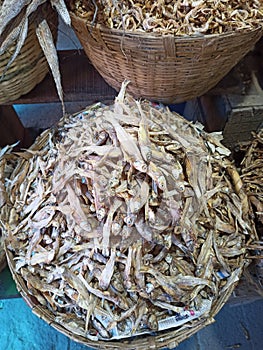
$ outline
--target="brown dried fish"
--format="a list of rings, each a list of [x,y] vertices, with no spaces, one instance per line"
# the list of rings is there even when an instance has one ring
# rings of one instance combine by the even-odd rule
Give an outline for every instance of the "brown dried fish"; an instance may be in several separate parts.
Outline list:
[[[71,7],[78,15],[83,16],[91,23],[97,22],[102,23],[111,28],[122,29],[126,31],[141,31],[166,34],[185,35],[193,35],[216,34],[229,31],[252,27],[262,22],[263,10],[261,2],[252,0],[247,1],[237,0],[228,1],[226,6],[225,0],[212,1],[208,0],[196,1],[191,0],[187,1],[179,1],[175,0],[163,1],[156,1],[152,0],[135,2],[130,0],[120,2],[105,0],[98,0],[95,2],[87,2],[83,1],[71,2]]]

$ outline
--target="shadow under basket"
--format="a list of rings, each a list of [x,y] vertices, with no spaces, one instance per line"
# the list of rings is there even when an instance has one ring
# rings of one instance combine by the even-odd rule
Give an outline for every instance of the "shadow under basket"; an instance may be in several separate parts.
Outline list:
[[[5,53],[0,56],[0,102],[1,104],[18,99],[21,96],[31,91],[37,84],[41,82],[49,71],[48,63],[38,41],[35,31],[37,21],[42,18],[46,18],[51,30],[55,42],[57,35],[57,26],[58,22],[56,13],[49,4],[45,4],[37,9],[37,11],[30,16],[29,21],[28,34],[19,54],[9,68],[5,71],[7,65],[12,56],[12,55],[15,50],[15,45],[9,48]]]
[[[119,90],[122,82],[126,79],[132,82],[127,86],[127,91],[137,98],[144,98],[165,103],[180,103],[202,95],[212,88],[251,50],[262,34],[262,27],[258,26],[253,29],[246,29],[220,34],[197,36],[181,36],[150,34],[143,32],[125,32],[121,30],[111,29],[99,24],[92,26],[83,19],[71,12],[72,25],[87,55],[91,62],[107,83],[115,89]]]

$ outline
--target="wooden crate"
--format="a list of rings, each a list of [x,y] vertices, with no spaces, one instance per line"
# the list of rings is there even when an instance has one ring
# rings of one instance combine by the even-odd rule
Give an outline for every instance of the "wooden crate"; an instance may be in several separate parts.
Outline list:
[[[247,141],[251,139],[251,131],[258,131],[263,125],[263,95],[256,95],[236,96],[231,96],[226,96],[225,103],[226,108],[226,112],[228,119],[225,126],[223,130],[224,139],[224,143],[229,146],[234,146],[237,142],[239,143]]]
[[[185,107],[184,114],[188,119],[195,121],[200,121],[205,127],[207,131],[222,131],[225,145],[230,148],[234,147],[237,143],[249,141],[251,138],[251,131],[257,131],[263,127],[263,92],[262,94],[236,95],[232,94],[216,96],[211,96],[207,95],[187,102]]]
[[[263,125],[263,39],[261,39],[254,51],[249,54],[213,89],[203,96],[187,102],[185,107],[184,114],[188,119],[203,123],[207,131],[223,131],[224,141],[225,145],[231,148],[238,143],[251,140],[251,131],[258,131]]]

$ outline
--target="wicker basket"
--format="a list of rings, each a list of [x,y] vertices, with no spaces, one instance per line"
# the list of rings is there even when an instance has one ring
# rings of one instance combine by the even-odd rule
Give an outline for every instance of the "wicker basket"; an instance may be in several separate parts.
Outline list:
[[[27,37],[23,46],[18,56],[10,66],[0,83],[0,103],[2,104],[16,99],[32,90],[35,86],[43,80],[49,70],[48,64],[40,46],[35,32],[37,20],[42,17],[47,18],[54,38],[56,38],[57,32],[57,15],[55,11],[54,12],[49,4],[45,4],[39,8],[37,12],[31,15],[29,25]],[[12,55],[15,45],[1,56],[0,57],[0,77],[1,77]]]
[[[217,35],[175,37],[171,35],[162,36],[137,32],[124,32],[120,30],[111,29],[99,24],[92,27],[82,18],[71,12],[72,25],[90,61],[110,86],[118,90],[123,80],[127,79],[132,82],[126,90],[137,98],[143,97],[148,99],[165,103],[179,103],[199,96],[205,93],[217,84],[254,45],[262,34],[262,28],[258,27],[254,29],[239,31]]]
[[[62,156],[58,155],[56,147],[57,147],[57,142],[61,142],[60,149],[65,150],[62,145],[63,138],[65,135],[65,126],[68,131],[70,127],[74,135],[72,139],[74,143],[67,143],[67,145],[71,145],[71,149],[75,148],[79,151],[76,152],[82,152],[81,149],[85,149],[86,145],[85,141],[78,135],[84,135],[84,140],[86,136],[92,137],[94,131],[93,126],[89,125],[94,123],[103,126],[103,131],[110,127],[106,122],[108,120],[106,114],[106,119],[104,121],[99,119],[101,115],[105,112],[105,113],[109,112],[108,108],[113,108],[113,106],[105,106],[100,108],[96,105],[91,107],[87,110],[85,110],[80,113],[62,120],[58,127],[55,131],[54,129],[48,130],[42,133],[36,141],[34,145],[32,145],[29,151],[28,156],[27,155],[19,157],[18,162],[20,164],[16,164],[15,173],[12,173],[11,178],[19,179],[19,184],[20,182],[26,186],[21,186],[17,184],[15,186],[16,192],[13,187],[11,192],[9,192],[10,189],[7,190],[8,195],[6,205],[2,207],[1,214],[1,223],[4,227],[3,229],[5,237],[5,247],[7,258],[8,264],[19,291],[24,299],[31,308],[36,315],[37,315],[53,327],[62,333],[74,340],[82,343],[95,349],[120,349],[124,347],[124,346],[128,349],[132,350],[133,349],[155,349],[172,348],[176,347],[179,343],[188,338],[195,333],[207,325],[211,324],[214,320],[214,316],[216,315],[226,302],[237,284],[242,273],[243,269],[250,261],[246,258],[246,253],[244,249],[237,253],[238,257],[233,259],[232,255],[231,270],[231,276],[227,282],[223,275],[222,282],[216,281],[217,285],[221,288],[215,286],[216,292],[213,288],[213,297],[209,298],[209,294],[203,294],[203,296],[209,303],[209,312],[207,307],[204,311],[204,313],[200,313],[199,317],[194,319],[188,319],[186,323],[182,324],[177,323],[175,327],[174,323],[173,326],[175,328],[170,328],[164,331],[159,330],[156,332],[156,328],[151,328],[151,334],[141,334],[137,336],[132,336],[131,337],[129,333],[129,338],[122,338],[121,340],[111,339],[109,337],[107,341],[105,337],[95,339],[97,334],[92,333],[88,333],[89,329],[85,326],[88,318],[88,323],[90,320],[88,315],[88,310],[84,317],[81,317],[84,315],[77,316],[69,310],[63,308],[63,306],[69,305],[74,307],[75,304],[84,300],[85,306],[83,303],[81,307],[85,307],[85,311],[90,309],[86,307],[91,304],[92,309],[92,300],[87,298],[91,296],[86,294],[88,290],[85,284],[83,289],[81,286],[82,282],[80,284],[72,279],[69,282],[68,277],[70,275],[64,275],[64,267],[69,271],[71,264],[70,260],[73,254],[78,255],[78,251],[81,246],[80,252],[82,252],[82,249],[85,249],[86,253],[85,253],[88,258],[87,248],[91,242],[91,248],[92,252],[94,248],[100,250],[100,244],[98,240],[95,242],[89,241],[87,237],[83,233],[83,240],[80,235],[79,238],[80,240],[71,240],[69,236],[67,236],[70,231],[75,235],[75,231],[71,227],[64,236],[65,231],[64,229],[67,225],[67,221],[64,221],[63,217],[54,217],[54,225],[60,225],[60,232],[56,231],[58,235],[54,238],[51,239],[52,243],[45,243],[46,237],[53,232],[55,235],[55,228],[53,231],[53,223],[48,224],[45,220],[44,226],[48,229],[44,231],[43,223],[42,219],[47,217],[43,216],[43,212],[42,210],[41,219],[37,220],[34,216],[35,211],[41,211],[42,209],[47,210],[55,210],[56,206],[54,199],[59,201],[62,198],[64,198],[63,190],[61,190],[57,186],[58,192],[54,191],[54,196],[50,197],[52,190],[50,186],[47,190],[41,187],[43,186],[48,186],[54,183],[60,182],[59,186],[63,188],[67,187],[67,182],[72,180],[67,179],[65,183],[60,181],[61,178],[57,171],[60,166],[57,167],[58,164],[62,164],[57,159],[61,159],[63,163],[63,170],[61,173],[59,169],[59,173],[66,174],[64,173],[70,174],[71,170],[65,172],[65,167],[67,163],[67,159],[63,159],[63,154]],[[114,110],[118,111],[117,114],[120,120],[123,121],[123,128],[125,123],[127,128],[133,135],[137,133],[133,131],[138,129],[134,129],[129,125],[127,127],[128,120],[131,120],[131,123],[135,124],[136,128],[139,127],[134,116],[136,116],[135,111],[136,105],[138,109],[137,103],[132,100],[131,96],[128,96],[126,101],[127,103],[124,109],[125,113],[120,111],[120,106],[124,106],[123,102],[121,98],[123,90],[119,95],[119,99],[116,99],[116,101],[120,101],[121,103],[116,102],[115,108]],[[175,130],[177,131],[173,133],[174,137],[177,138],[176,134],[180,134],[180,130],[188,129],[193,127],[192,124],[187,124],[187,128],[182,127],[186,123],[185,119],[178,116],[172,115],[174,119],[169,119],[168,114],[165,119],[160,119],[162,114],[160,110],[154,109],[157,114],[155,118],[153,113],[151,117],[157,122],[156,127],[160,121],[161,126],[162,125],[162,121],[166,120],[167,122],[167,128],[172,132],[170,128],[170,124],[168,121],[172,121],[176,125]],[[75,298],[73,302],[68,300],[64,305],[62,299],[60,300],[59,296],[59,292],[57,288],[61,289],[63,291],[64,287],[62,286],[67,284],[70,285],[71,293],[66,295]],[[240,248],[243,243],[247,246],[252,238],[254,238],[255,232],[254,234],[253,224],[249,218],[248,230],[251,235],[251,239],[248,233],[248,240],[244,241],[246,239],[242,232],[238,230],[242,236],[241,240],[237,239],[240,244]],[[41,169],[38,175],[35,172],[32,176],[27,176],[29,170],[32,175],[32,171],[28,169],[38,169],[38,167],[33,165],[35,163],[27,164],[30,158],[32,162],[37,159],[33,156],[37,154],[40,156],[39,164],[41,164]],[[55,269],[56,266],[59,269],[63,268],[61,273],[63,274],[62,280],[61,278],[62,283],[58,282],[60,271],[58,274],[54,279],[54,281],[52,276],[51,280],[47,279],[46,271],[48,275],[51,270]],[[203,235],[203,223],[210,222],[205,220],[203,216],[200,216],[200,221],[198,218],[198,225],[197,230],[201,232],[203,238],[199,241],[203,248],[203,243],[208,241]],[[195,158],[197,163],[202,163],[201,159],[204,159],[204,154],[206,154],[205,159],[209,158],[208,157],[202,142],[198,152],[197,158]],[[221,269],[221,262],[215,262],[215,266],[212,261],[212,256],[214,253],[210,257],[210,263],[208,263],[208,266],[215,268],[215,273],[219,272],[224,275],[224,273]],[[193,131],[193,134],[188,134],[189,142],[191,139],[191,144],[194,150],[195,145],[197,148],[197,142],[199,133]],[[139,110],[149,113],[146,115],[151,116],[150,112],[154,113],[152,109],[150,109],[152,105],[148,105],[145,101],[141,103],[142,107]],[[119,252],[119,245],[123,248],[122,252],[127,252],[127,247],[120,237],[121,236],[116,236],[116,242],[118,246],[116,248]],[[26,187],[26,192],[30,187],[33,192],[36,188],[38,192],[36,198],[31,192],[31,198],[35,198],[35,199],[27,201],[29,195],[29,191],[25,194],[24,190]],[[36,206],[38,206],[37,202],[41,197],[41,191],[43,196],[44,192],[47,196],[48,202],[44,199],[38,202],[43,204],[43,206],[40,210],[40,206],[37,210]],[[226,162],[228,170],[232,173],[232,171],[236,174],[231,162],[225,159],[224,155],[223,158]],[[129,247],[133,245],[133,239],[137,240],[136,232],[133,231],[134,237],[132,233],[131,235],[132,239],[128,241]],[[24,216],[19,217],[18,212],[24,212],[25,208],[27,213],[28,214],[24,214],[30,216],[28,219],[28,225],[26,222],[26,217]],[[135,278],[131,282],[134,286],[137,296],[137,292],[142,291],[137,286]],[[125,289],[123,289],[122,292],[118,292],[118,295],[123,294],[124,298],[128,298],[131,302],[130,296],[126,293],[125,295]],[[73,154],[68,155],[72,161],[74,158],[74,162],[78,163],[78,155],[73,156]],[[188,171],[196,168],[189,159],[188,166]],[[33,179],[33,176],[36,176],[36,179],[41,179],[42,175],[43,177],[41,181],[41,184],[37,185],[36,184]],[[236,200],[239,195],[236,193],[236,189],[234,190],[231,185],[230,191],[234,191],[233,194]],[[33,234],[33,222],[38,226],[39,230],[34,231],[37,235]],[[109,202],[113,201],[111,192],[110,191],[106,194],[110,198]],[[74,272],[72,273],[70,279],[73,275],[77,277],[78,270],[74,268]],[[240,200],[242,196],[242,201],[246,202],[246,196],[240,193]],[[212,235],[209,235],[209,245],[211,250],[212,240]],[[76,179],[74,188],[79,189],[78,184],[80,179],[78,180]],[[75,207],[73,203],[75,198],[71,198],[70,203],[71,208]],[[73,263],[73,264],[81,262],[82,265],[82,256]],[[185,146],[186,134],[184,139],[181,135],[180,139]],[[52,253],[52,251],[56,253],[50,258],[46,254]],[[216,165],[214,168],[217,175],[219,167]],[[83,133],[83,129],[88,130],[90,126],[89,133]],[[56,171],[51,169],[53,163],[56,167]],[[218,180],[218,176],[214,176],[218,184],[221,180]],[[133,261],[137,260],[137,254],[136,252],[136,256],[132,257]],[[138,298],[144,298],[148,299],[148,296],[145,297],[145,293],[144,296],[138,296]],[[23,248],[27,246],[29,249],[23,252]],[[78,290],[77,294],[76,292],[72,293],[72,286],[74,291],[74,289]],[[221,149],[221,152],[225,152],[230,153],[225,149]],[[159,270],[159,263],[157,260],[158,266],[155,265],[155,268]],[[46,159],[51,167],[45,165]],[[105,291],[107,295],[111,295],[109,290]],[[46,153],[50,154],[48,150],[51,150],[52,155],[48,156]],[[29,214],[30,210],[34,210],[33,215]],[[41,254],[40,260],[35,260],[34,262],[30,259],[38,259]],[[192,214],[191,206],[187,210]],[[155,298],[155,296],[149,294],[149,298]],[[94,161],[94,154],[90,154],[93,161]],[[81,143],[77,145],[77,140],[79,138]],[[105,153],[105,148],[101,156],[104,157]],[[29,180],[31,185],[27,184],[27,177]],[[53,156],[57,157],[59,158],[51,160]],[[52,288],[54,288],[54,282],[55,284],[55,290],[53,293]],[[14,156],[14,162],[17,158],[16,154]],[[238,206],[239,208],[242,202],[238,202]],[[112,310],[117,309],[114,304]],[[61,255],[59,255],[60,247],[62,248],[61,251]],[[172,322],[169,317],[169,326],[171,327],[170,321]],[[41,158],[43,154],[44,158],[45,156],[45,161]],[[178,252],[180,248],[174,247]],[[55,304],[53,297],[57,298]],[[165,109],[163,109],[163,112],[169,112]],[[46,175],[48,177],[48,181],[45,180]],[[171,290],[170,287],[167,293],[170,293]],[[41,176],[42,169],[44,173],[45,171],[45,176],[43,173]],[[227,183],[231,184],[230,178]],[[180,151],[179,152],[177,148],[176,153],[177,155]],[[225,192],[225,186],[222,186],[222,190],[223,188]],[[217,261],[216,255],[214,257],[215,261]],[[80,180],[83,186],[83,179]],[[180,240],[180,233],[177,238]],[[69,241],[70,246],[66,247]],[[133,111],[132,113],[128,113],[127,111]],[[80,159],[84,159],[82,154]],[[18,210],[18,205],[22,206]],[[49,265],[47,270],[45,265]],[[200,247],[203,253],[204,249]],[[63,255],[69,253],[69,255],[65,256]],[[121,164],[125,164],[125,162],[121,162]],[[22,171],[21,177],[20,175],[20,171]],[[39,232],[41,236],[37,236]],[[155,238],[152,242],[156,242]],[[66,267],[62,265],[66,263]],[[127,308],[131,308],[130,304]],[[56,143],[52,144],[53,140]],[[217,209],[222,208],[217,206]],[[141,268],[137,266],[136,268],[140,269]],[[209,278],[212,276],[212,271],[210,277],[206,277]],[[125,307],[124,308],[125,310],[129,310]],[[158,130],[155,132],[159,134]],[[81,234],[83,232],[77,231]],[[84,245],[87,243],[89,244],[86,246]],[[183,250],[187,252],[186,248]],[[10,161],[13,157],[9,158]],[[97,132],[93,135],[97,135]],[[115,155],[115,161],[116,159],[116,153]],[[116,169],[114,165],[113,169]],[[85,194],[87,191],[85,188]],[[90,220],[94,220],[91,218],[90,216]],[[183,318],[186,315],[182,315]],[[164,162],[163,157],[161,158]],[[22,194],[23,198],[20,197]],[[218,233],[215,235],[219,236]],[[170,118],[172,116],[169,114]],[[100,124],[100,122],[103,123],[104,124]],[[200,151],[200,149],[203,150],[204,151]],[[18,171],[19,175],[16,173]],[[40,233],[40,228],[42,231]],[[55,243],[53,240],[55,238]],[[116,316],[114,315],[112,319]],[[216,154],[219,156],[219,153]],[[55,177],[58,175],[58,178]],[[160,179],[160,176],[157,178]],[[15,181],[12,182],[15,184]],[[32,156],[32,160],[31,158],[31,154]],[[112,161],[110,164],[112,165]],[[27,207],[31,206],[31,208]],[[78,245],[79,247],[75,247]],[[168,249],[167,251],[169,251],[169,247]],[[47,264],[45,263],[47,260]],[[152,118],[152,124],[153,120]],[[159,128],[156,129],[159,130]],[[117,130],[120,131],[120,129]],[[218,146],[218,140],[217,143]],[[106,191],[106,189],[103,190]],[[81,209],[80,208],[79,213]],[[7,223],[7,225],[4,224]],[[147,223],[144,224],[147,225]],[[63,244],[66,243],[66,245]],[[130,287],[127,288],[130,289]],[[66,290],[69,291],[69,289]],[[83,294],[83,296],[80,295]],[[139,299],[136,300],[139,301]],[[101,303],[101,301],[98,302]],[[149,310],[150,313],[150,307]],[[151,312],[154,313],[154,311]],[[103,139],[102,142],[103,144]],[[217,160],[216,163],[217,165]],[[138,163],[137,166],[138,168]],[[221,170],[221,165],[220,168]],[[233,181],[232,177],[231,178]],[[119,182],[118,185],[119,187]],[[21,188],[21,193],[20,191]],[[56,215],[58,214],[53,214]],[[194,221],[195,223],[195,218]],[[199,257],[199,252],[198,255]],[[151,280],[146,280],[149,281]],[[97,289],[97,284],[96,287]],[[174,288],[176,287],[171,287]],[[162,294],[163,296],[163,291]],[[61,307],[62,304],[62,309]]]

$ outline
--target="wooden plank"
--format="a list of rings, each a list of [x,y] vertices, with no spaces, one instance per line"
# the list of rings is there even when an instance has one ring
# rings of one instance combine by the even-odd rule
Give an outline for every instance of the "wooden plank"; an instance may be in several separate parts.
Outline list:
[[[256,94],[258,95],[227,95],[227,98],[231,107],[236,109],[241,108],[253,107],[258,106],[262,108],[263,106],[263,93],[262,95]]]
[[[63,51],[58,51],[64,96],[64,102],[76,102],[83,101],[88,104],[100,101],[105,102],[112,101],[117,94],[115,90],[109,86],[91,64],[88,59],[83,50],[67,50]],[[39,84],[29,93],[12,102],[6,102],[7,105],[14,104],[29,104],[44,103],[59,102],[59,100],[51,73],[48,73],[44,80]]]

